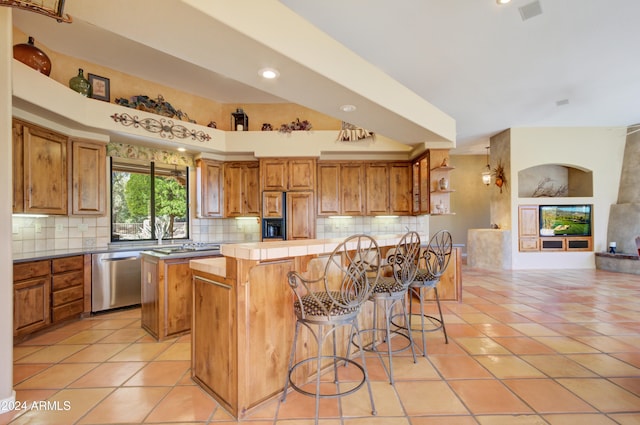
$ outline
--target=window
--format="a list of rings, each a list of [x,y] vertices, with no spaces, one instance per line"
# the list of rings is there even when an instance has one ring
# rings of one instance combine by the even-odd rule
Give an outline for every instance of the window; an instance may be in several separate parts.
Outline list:
[[[188,196],[189,190],[188,167],[154,163],[141,163],[113,157],[111,163],[111,241],[160,240],[189,239],[188,216]]]

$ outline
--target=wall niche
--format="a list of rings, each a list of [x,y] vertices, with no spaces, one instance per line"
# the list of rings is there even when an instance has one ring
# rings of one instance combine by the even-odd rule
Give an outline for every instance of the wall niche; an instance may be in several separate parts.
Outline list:
[[[593,182],[592,171],[582,168],[560,164],[543,164],[524,169],[518,172],[518,196],[522,198],[557,197],[593,197]]]

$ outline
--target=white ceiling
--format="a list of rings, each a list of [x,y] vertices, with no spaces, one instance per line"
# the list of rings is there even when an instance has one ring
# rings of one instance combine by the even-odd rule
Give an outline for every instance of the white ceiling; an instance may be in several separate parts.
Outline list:
[[[635,51],[640,37],[640,0],[539,0],[542,14],[523,21],[519,9],[533,0],[515,0],[501,7],[493,0],[340,0],[305,1],[295,0],[154,0],[67,0],[66,10],[74,19],[74,24],[60,24],[36,14],[15,10],[14,25],[54,50],[225,103],[265,103],[291,101],[358,124],[389,137],[408,143],[431,140],[457,139],[456,153],[483,153],[489,137],[509,127],[596,126],[625,126],[640,122],[640,55]],[[258,64],[276,65],[282,72],[279,82],[271,85],[258,79],[256,72]],[[363,103],[355,115],[344,115],[335,105],[353,101]],[[455,132],[449,133],[447,115],[455,120]],[[301,17],[335,40],[319,35]],[[351,51],[343,53],[336,41]],[[336,53],[322,56],[325,48]],[[359,71],[351,79],[349,70]]]

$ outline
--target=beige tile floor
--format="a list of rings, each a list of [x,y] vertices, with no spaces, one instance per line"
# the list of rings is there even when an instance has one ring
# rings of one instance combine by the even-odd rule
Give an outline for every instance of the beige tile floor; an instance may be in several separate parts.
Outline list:
[[[321,425],[427,425],[640,424],[640,276],[589,270],[495,272],[463,268],[463,303],[445,303],[445,318],[451,342],[445,346],[441,332],[428,336],[428,355],[414,364],[408,352],[394,358],[395,386],[391,386],[380,360],[372,355],[368,363],[378,415],[372,418],[365,389],[339,400],[321,400]],[[229,424],[235,421],[190,379],[190,340],[189,335],[158,344],[141,329],[139,308],[90,317],[41,334],[15,347],[13,376],[17,400],[33,407],[32,402],[50,401],[42,410],[32,408],[0,415],[0,424],[94,425],[101,424]],[[273,400],[244,421],[253,425],[312,424],[313,399],[292,392],[284,404]],[[345,381],[351,377],[348,368],[340,371]]]

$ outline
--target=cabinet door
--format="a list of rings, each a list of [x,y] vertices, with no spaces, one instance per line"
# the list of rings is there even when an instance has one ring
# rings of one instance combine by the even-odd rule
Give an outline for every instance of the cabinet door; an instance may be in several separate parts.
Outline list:
[[[341,214],[359,216],[364,215],[365,211],[364,204],[365,169],[363,164],[341,164],[340,186],[341,190]]]
[[[77,215],[104,215],[106,211],[106,150],[105,146],[101,144],[81,141],[72,141],[72,214]]]
[[[256,163],[247,164],[244,169],[243,176],[243,215],[254,216],[260,216],[260,199],[259,176],[259,165],[256,161]]]
[[[13,213],[19,213],[24,212],[24,165],[22,136],[23,134],[23,127],[21,123],[14,120],[12,127],[12,138],[13,144],[12,161],[13,165],[12,169],[13,181]]]
[[[316,163],[315,159],[292,159],[288,161],[288,190],[293,191],[308,190],[315,191],[315,179]]]
[[[199,198],[199,213],[201,217],[223,217],[223,204],[222,200],[223,196],[223,164],[219,162],[204,160],[199,160],[197,171],[198,178],[197,178]]]
[[[366,164],[366,209],[367,215],[383,215],[389,213],[389,171],[386,163]]]
[[[282,218],[283,214],[283,192],[264,191],[263,194],[263,207],[262,214],[263,218]]]
[[[429,161],[427,157],[423,157],[419,162],[419,170],[420,178],[419,176],[420,196],[420,207],[419,214],[430,214],[430,188]]]
[[[14,336],[20,336],[31,333],[46,326],[51,323],[50,304],[50,276],[48,275],[14,283]]]
[[[164,285],[163,296],[165,305],[163,306],[166,316],[163,324],[159,324],[165,328],[161,332],[161,337],[168,337],[186,332],[191,329],[192,306],[192,274],[189,265],[189,259],[176,259],[159,262],[164,266],[164,276],[162,284]]]
[[[68,186],[67,149],[68,141],[66,137],[47,130],[25,125],[23,133],[24,151],[25,212],[32,213],[58,214],[67,215],[68,209]]]
[[[315,238],[315,229],[316,225],[315,220],[314,193],[310,191],[305,192],[288,192],[286,201],[287,215],[287,240],[306,239],[311,239]]]
[[[412,205],[411,206],[412,190],[412,169],[410,163],[394,163],[389,165],[389,213],[397,215],[411,215]]]
[[[242,216],[243,208],[242,190],[243,186],[242,182],[243,178],[243,170],[241,164],[229,163],[224,165],[224,217],[231,217]]]
[[[286,191],[288,186],[287,181],[287,164],[286,160],[267,159],[260,161],[260,166],[262,181],[262,191]]]
[[[230,406],[237,406],[238,401],[237,392],[238,385],[237,348],[238,344],[235,289],[229,285],[213,280],[213,276],[208,275],[200,276],[198,271],[193,280],[193,313],[195,317],[192,333],[192,376],[207,384],[209,388],[215,388],[216,394]]]
[[[317,214],[321,216],[340,215],[340,165],[336,163],[322,163],[317,166],[318,172],[318,190],[317,192],[318,206]]]
[[[539,224],[539,214],[537,205],[520,205],[518,208],[518,221],[519,249],[521,252],[536,251],[540,251]]]

